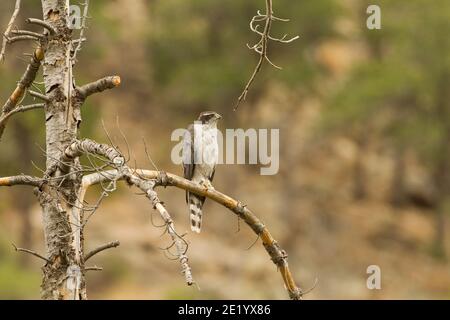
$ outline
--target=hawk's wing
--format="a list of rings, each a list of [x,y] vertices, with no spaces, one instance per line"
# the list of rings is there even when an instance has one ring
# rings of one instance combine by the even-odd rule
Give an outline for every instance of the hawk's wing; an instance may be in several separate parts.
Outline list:
[[[183,140],[183,164],[184,178],[190,180],[192,179],[194,172],[195,168],[194,155],[194,128],[193,124],[188,126],[187,130],[184,135]],[[186,191],[186,202],[189,203],[189,193],[190,192]]]

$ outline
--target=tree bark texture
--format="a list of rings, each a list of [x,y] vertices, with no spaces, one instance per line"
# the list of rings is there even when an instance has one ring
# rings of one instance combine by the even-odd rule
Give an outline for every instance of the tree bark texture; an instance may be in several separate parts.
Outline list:
[[[80,104],[74,103],[73,94],[71,51],[71,31],[68,26],[69,12],[69,0],[42,0],[43,20],[55,29],[56,33],[52,34],[46,29],[47,37],[44,46],[43,75],[46,95],[49,99],[45,107],[46,131],[46,173],[50,182],[37,192],[42,211],[47,258],[52,263],[46,263],[43,269],[42,291],[41,295],[43,299],[86,299],[85,290],[82,238],[80,223],[80,216],[73,216],[74,205],[81,181],[81,176],[70,172],[79,166],[78,158],[70,159],[64,168],[69,168],[67,173],[60,169],[59,159],[61,159],[63,150],[76,138],[78,126],[80,121]]]

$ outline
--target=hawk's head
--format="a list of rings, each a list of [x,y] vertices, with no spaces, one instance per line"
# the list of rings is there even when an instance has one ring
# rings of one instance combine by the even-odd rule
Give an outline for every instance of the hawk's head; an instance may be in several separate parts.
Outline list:
[[[201,121],[203,125],[204,124],[213,124],[217,123],[218,120],[222,118],[222,116],[215,112],[211,111],[205,111],[199,114],[198,121]]]

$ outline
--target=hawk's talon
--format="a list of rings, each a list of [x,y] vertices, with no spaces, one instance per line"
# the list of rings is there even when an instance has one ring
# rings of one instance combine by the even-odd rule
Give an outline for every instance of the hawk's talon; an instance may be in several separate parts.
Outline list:
[[[215,190],[210,181],[206,180],[201,180],[203,181],[200,181],[199,185],[203,187],[205,190],[206,191]]]

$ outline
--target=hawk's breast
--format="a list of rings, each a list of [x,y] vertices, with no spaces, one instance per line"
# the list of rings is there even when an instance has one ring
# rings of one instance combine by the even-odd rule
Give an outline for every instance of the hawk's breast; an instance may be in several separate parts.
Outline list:
[[[218,154],[217,131],[216,127],[212,128],[207,126],[201,126],[200,132],[196,133],[196,137],[200,138],[201,145],[198,150],[194,146],[196,153],[196,160],[200,160],[196,164],[196,169],[198,168],[200,172],[199,173],[207,177],[211,176],[218,161]]]

